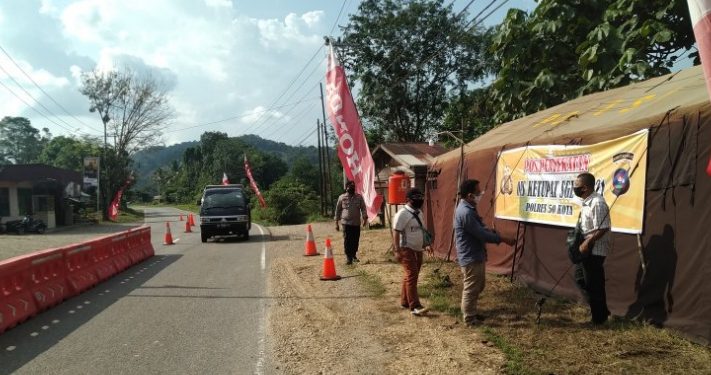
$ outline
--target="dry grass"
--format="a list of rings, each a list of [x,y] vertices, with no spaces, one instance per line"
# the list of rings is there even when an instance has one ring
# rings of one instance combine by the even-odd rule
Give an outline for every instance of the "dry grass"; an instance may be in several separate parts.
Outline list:
[[[543,306],[540,323],[536,323],[538,310],[536,306],[540,296],[523,285],[510,282],[508,277],[487,274],[487,284],[479,303],[480,310],[488,317],[484,326],[477,329],[506,355],[507,362],[503,371],[510,374],[706,374],[711,374],[711,349],[690,342],[673,334],[667,330],[626,320],[613,320],[602,327],[593,327],[583,324],[590,318],[586,307],[562,300],[549,298]],[[461,288],[461,274],[456,263],[444,263],[438,260],[428,259],[421,272],[420,291],[425,303],[432,309],[453,316],[459,316],[459,308]],[[386,229],[363,232],[360,251],[368,260],[364,265],[371,279],[386,285],[396,283],[402,272],[401,268],[393,263],[386,251],[391,239]]]

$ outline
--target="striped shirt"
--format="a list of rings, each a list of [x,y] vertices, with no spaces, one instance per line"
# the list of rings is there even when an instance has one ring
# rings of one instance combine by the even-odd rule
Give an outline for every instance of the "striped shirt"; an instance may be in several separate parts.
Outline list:
[[[367,218],[366,204],[365,203],[362,195],[356,193],[351,196],[347,192],[339,196],[336,207],[334,220],[340,221],[341,224],[346,225],[360,226],[363,220]]]
[[[581,209],[581,228],[583,233],[586,238],[590,236],[597,229],[611,228],[609,208],[602,195],[596,192],[594,192],[584,200]],[[608,231],[594,243],[592,250],[592,255],[607,256],[611,246],[610,237],[610,231]]]

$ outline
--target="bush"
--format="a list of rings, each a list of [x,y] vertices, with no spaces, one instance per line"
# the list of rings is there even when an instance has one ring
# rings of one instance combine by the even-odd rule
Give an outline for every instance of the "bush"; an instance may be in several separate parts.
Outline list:
[[[279,180],[275,183],[271,185],[269,190],[265,194],[265,200],[268,208],[260,210],[259,216],[267,221],[276,223],[280,225],[291,224],[304,224],[309,216],[319,211],[319,205],[317,197],[310,188],[299,182],[287,177]]]

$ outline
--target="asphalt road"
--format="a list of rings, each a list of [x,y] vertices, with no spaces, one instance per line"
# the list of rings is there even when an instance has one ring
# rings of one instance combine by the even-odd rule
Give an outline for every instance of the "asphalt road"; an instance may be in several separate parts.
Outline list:
[[[200,243],[199,226],[191,233],[184,233],[184,223],[177,221],[178,210],[166,208],[149,208],[145,220],[152,228],[152,241],[157,255],[131,268],[90,290],[0,335],[0,374],[224,374],[263,373],[267,365],[265,355],[265,325],[267,302],[265,298],[266,270],[266,235],[263,228],[253,224],[249,242],[234,240]],[[162,245],[166,220],[172,221],[171,227],[176,244],[170,247]]]

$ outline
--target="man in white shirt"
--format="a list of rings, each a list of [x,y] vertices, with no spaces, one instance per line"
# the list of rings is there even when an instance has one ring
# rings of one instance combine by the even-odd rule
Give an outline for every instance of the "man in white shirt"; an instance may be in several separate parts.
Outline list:
[[[394,250],[396,259],[403,265],[404,273],[401,291],[401,306],[410,310],[413,315],[418,316],[424,314],[427,310],[419,301],[417,286],[419,274],[423,261],[423,253],[426,248],[430,253],[432,248],[424,246],[424,223],[421,209],[424,202],[424,195],[418,188],[412,188],[407,193],[407,204],[397,212],[393,220],[394,238]]]
[[[594,191],[595,177],[589,173],[583,173],[578,175],[574,183],[574,193],[583,200],[580,218],[584,240],[580,246],[579,250],[585,257],[581,263],[576,264],[575,278],[585,297],[590,307],[592,316],[591,323],[598,325],[606,322],[610,314],[606,302],[604,263],[610,249],[610,231],[611,225],[609,208],[602,195]]]

